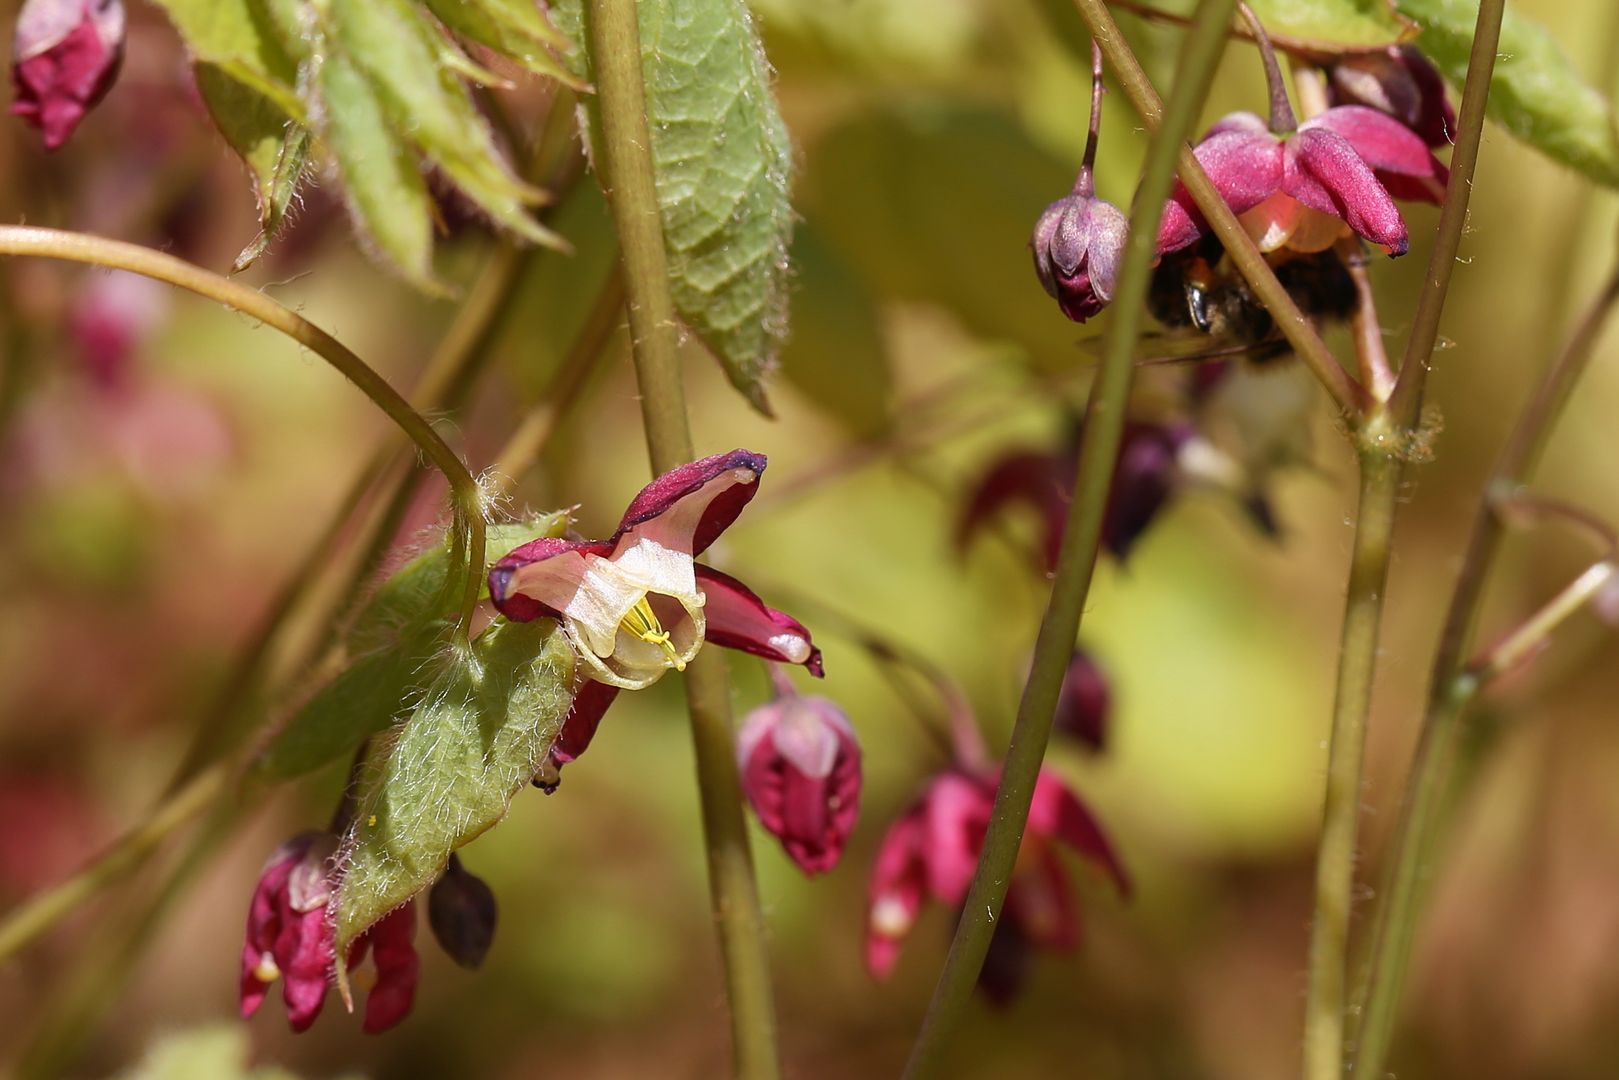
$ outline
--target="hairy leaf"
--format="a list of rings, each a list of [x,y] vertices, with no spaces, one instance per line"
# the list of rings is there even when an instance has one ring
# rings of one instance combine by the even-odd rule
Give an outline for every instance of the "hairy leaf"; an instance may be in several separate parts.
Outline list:
[[[588,86],[569,70],[566,64],[554,54],[571,48],[566,38],[550,26],[536,4],[528,0],[426,0],[428,6],[443,24],[456,33],[520,63],[533,72],[554,77],[578,90]]]
[[[1619,188],[1619,142],[1610,101],[1580,78],[1572,63],[1544,27],[1509,7],[1504,18],[1487,113],[1522,140],[1599,183]],[[1477,0],[1400,0],[1401,10],[1422,25],[1417,43],[1457,86],[1464,82],[1478,9]]]
[[[260,256],[282,227],[307,167],[310,143],[308,130],[290,119],[278,104],[211,64],[199,63],[195,70],[197,85],[217,127],[250,170],[258,206],[260,230],[256,238],[239,255],[232,269],[242,271]]]
[[[287,115],[302,122],[307,113],[295,90],[298,60],[288,52],[260,0],[158,0],[185,40],[194,60],[214,66],[271,101]]]
[[[477,640],[468,656],[456,658],[431,686],[396,736],[376,745],[362,773],[355,820],[341,853],[342,875],[336,898],[337,949],[339,956],[354,938],[434,881],[453,852],[502,819],[513,797],[529,783],[555,739],[572,700],[572,648],[549,619],[517,624],[499,620]]]
[[[1397,42],[1409,32],[1409,25],[1399,17],[1391,0],[1251,0],[1252,9],[1270,33],[1319,47],[1383,45]]]
[[[638,0],[642,61],[661,215],[675,304],[681,317],[719,359],[733,385],[759,410],[769,413],[764,384],[786,332],[788,253],[793,223],[789,194],[792,148],[771,92],[770,70],[745,5],[739,0]],[[560,0],[551,8],[555,24],[579,46],[580,74],[591,77],[582,0]]]
[[[308,773],[352,751],[364,739],[386,729],[419,702],[438,671],[459,602],[459,591],[448,589],[449,552],[446,545],[436,545],[394,572],[375,592],[356,617],[345,639],[352,664],[307,701],[261,752],[254,766],[264,779],[283,780]],[[489,527],[486,537],[486,563],[539,536],[559,536],[568,524],[568,515],[559,511],[522,522]]]

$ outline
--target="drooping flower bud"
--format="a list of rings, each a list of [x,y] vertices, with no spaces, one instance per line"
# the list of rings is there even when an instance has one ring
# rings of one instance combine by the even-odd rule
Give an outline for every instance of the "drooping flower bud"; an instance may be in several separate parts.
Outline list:
[[[838,863],[857,818],[861,779],[861,753],[853,728],[842,711],[826,698],[787,694],[750,712],[738,736],[738,758],[743,788],[762,825],[780,840],[789,857],[809,876],[830,870]]]
[[[1111,204],[1090,195],[1076,192],[1049,205],[1037,223],[1031,241],[1036,271],[1046,292],[1057,300],[1065,316],[1081,324],[1101,311],[1112,300],[1128,226],[1124,214]]]
[[[1347,55],[1332,67],[1328,88],[1329,101],[1333,105],[1359,105],[1371,108],[1395,118],[1433,147],[1448,145],[1456,128],[1456,115],[1448,100],[1444,80],[1430,60],[1415,45],[1391,45],[1385,51]]]
[[[85,114],[104,97],[115,79],[122,58],[125,30],[125,15],[122,0],[27,0],[19,13],[14,41],[12,76],[16,96],[10,111],[40,129],[46,149],[54,150],[64,144]]]
[[[1109,725],[1111,697],[1107,679],[1085,650],[1076,649],[1062,683],[1054,720],[1054,730],[1079,740],[1093,750],[1100,751],[1105,747]]]
[[[497,904],[493,892],[485,881],[466,870],[458,856],[451,855],[445,874],[431,888],[428,901],[429,924],[439,945],[460,966],[471,969],[480,967],[491,946],[497,922]]]

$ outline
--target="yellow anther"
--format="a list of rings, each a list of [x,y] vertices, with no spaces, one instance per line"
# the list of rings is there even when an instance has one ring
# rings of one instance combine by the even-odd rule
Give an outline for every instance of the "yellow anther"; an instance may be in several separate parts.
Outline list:
[[[661,648],[669,658],[672,665],[677,671],[683,671],[686,665],[672,644],[670,633],[663,629],[647,598],[644,594],[638,602],[624,615],[620,622],[621,627],[632,636]]]

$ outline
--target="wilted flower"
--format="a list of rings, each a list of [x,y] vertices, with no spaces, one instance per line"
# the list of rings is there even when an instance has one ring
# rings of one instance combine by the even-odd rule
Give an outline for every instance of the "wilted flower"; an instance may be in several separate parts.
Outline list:
[[[16,96],[10,111],[41,130],[46,149],[55,149],[64,144],[88,110],[98,103],[111,87],[121,61],[125,31],[125,13],[121,0],[26,0],[18,16],[13,48],[12,78]]]
[[[1078,462],[1079,441],[1076,435],[1062,453],[1023,450],[1010,452],[995,460],[974,489],[958,522],[957,545],[964,548],[987,522],[1009,504],[1022,501],[1038,509],[1044,525],[1043,552],[1047,571],[1054,570],[1065,528]],[[1133,422],[1126,425],[1105,512],[1102,534],[1103,547],[1122,561],[1169,500],[1177,485],[1176,450],[1189,433],[1185,427]]]
[[[958,768],[933,778],[918,801],[890,828],[878,851],[869,890],[866,965],[874,977],[885,978],[895,964],[901,943],[914,924],[926,897],[956,908],[965,901],[992,814],[997,776]],[[1111,877],[1122,895],[1130,893],[1129,878],[1094,817],[1058,776],[1042,770],[1036,782],[1028,823],[1002,916],[1002,927],[1011,924],[1024,943],[1057,952],[1076,948],[1080,931],[1067,879],[1055,853],[1058,841],[1093,862]]]
[[[240,1009],[243,1019],[256,1013],[271,984],[281,978],[290,1026],[296,1033],[308,1030],[323,1006],[335,967],[335,937],[327,906],[333,894],[332,857],[336,849],[336,838],[328,833],[300,835],[276,851],[265,865],[251,902],[241,960]],[[363,1030],[373,1034],[391,1027],[409,1013],[417,984],[418,962],[413,943],[415,919],[413,901],[392,912],[353,943],[346,961],[349,969],[358,965],[370,949],[377,975],[367,998]]]
[[[802,623],[768,606],[741,582],[694,561],[736,518],[754,496],[766,457],[740,449],[683,465],[655,479],[632,500],[613,536],[601,541],[542,538],[518,548],[499,561],[489,573],[490,595],[497,609],[509,619],[557,618],[572,641],[586,676],[551,755],[556,766],[582,754],[617,690],[649,687],[671,669],[682,670],[706,641],[778,662],[801,664],[818,677],[822,671],[821,655]]]
[[[1391,194],[1439,202],[1448,173],[1418,136],[1392,117],[1361,106],[1338,106],[1306,121],[1292,134],[1276,135],[1258,115],[1245,112],[1231,113],[1210,128],[1193,152],[1216,188],[1264,252],[1286,247],[1305,252],[1324,250],[1351,231],[1399,256],[1408,249],[1407,229]],[[1178,181],[1158,231],[1158,252],[1171,253],[1193,243],[1207,227],[1185,186]]]
[[[1048,206],[1038,221],[1031,240],[1036,272],[1047,293],[1058,300],[1064,315],[1080,324],[1100,312],[1112,300],[1127,229],[1126,216],[1110,203],[1078,190]]]
[[[1106,745],[1110,717],[1111,695],[1106,677],[1086,651],[1076,648],[1062,683],[1054,717],[1053,730],[1079,740],[1097,752]]]
[[[1414,132],[1431,148],[1448,145],[1456,128],[1456,115],[1449,102],[1443,78],[1429,59],[1415,45],[1399,44],[1377,52],[1348,54],[1332,66],[1328,86],[1329,101],[1334,105],[1362,105],[1392,116]]]
[[[777,699],[750,712],[738,734],[737,747],[742,786],[762,825],[780,840],[789,857],[808,875],[830,871],[838,863],[856,820],[861,783],[861,751],[850,722],[840,709],[826,698],[799,696],[789,688]]]
[[[476,969],[481,965],[491,946],[497,921],[497,904],[493,892],[487,883],[466,869],[457,855],[451,854],[444,873],[430,889],[428,901],[428,920],[436,940],[447,955],[463,968]]]

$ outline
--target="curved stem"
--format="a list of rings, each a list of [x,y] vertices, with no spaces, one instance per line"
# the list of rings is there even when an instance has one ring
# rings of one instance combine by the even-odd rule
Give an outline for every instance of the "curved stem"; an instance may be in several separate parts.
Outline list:
[[[1242,19],[1247,23],[1260,54],[1265,73],[1269,99],[1269,126],[1271,133],[1279,135],[1291,133],[1297,130],[1297,121],[1280,68],[1274,47],[1263,25],[1249,5],[1239,0],[1237,7]]]
[[[669,284],[642,79],[640,34],[635,0],[590,0],[586,15],[603,132],[600,161],[620,244],[637,382],[652,471],[659,475],[694,458],[679,360],[678,326]],[[769,1080],[780,1075],[769,964],[734,751],[727,664],[717,649],[704,649],[688,664],[685,681],[697,766],[713,911],[718,931],[730,1005],[735,1071],[750,1080]]]
[[[1466,221],[1468,207],[1481,141],[1485,110],[1496,59],[1505,0],[1481,0],[1458,119],[1458,127],[1438,229],[1395,389],[1390,400],[1390,409],[1398,425],[1408,430],[1418,424],[1424,387],[1438,336],[1439,324]]]
[[[1227,204],[1213,186],[1188,145],[1180,148],[1177,174],[1240,274],[1272,317],[1297,355],[1329,392],[1340,411],[1352,426],[1360,426],[1372,405],[1368,393],[1343,370],[1308,317],[1303,314]],[[1112,19],[1105,0],[1073,0],[1118,81],[1149,131],[1157,132],[1164,108],[1153,86]]]
[[[1134,371],[1132,361],[1140,330],[1159,221],[1174,178],[1177,154],[1196,120],[1224,46],[1235,0],[1200,0],[1194,28],[1186,39],[1168,109],[1151,144],[1131,215],[1127,246],[1100,374],[1094,383],[1084,428],[1078,475],[1050,599],[1037,637],[1032,668],[1023,693],[997,791],[991,821],[949,953],[905,1073],[912,1078],[936,1075],[944,1064],[948,1038],[968,1005],[1008,891],[1053,719],[1097,557],[1107,497],[1120,446]]]
[[[1370,967],[1363,992],[1354,1071],[1355,1080],[1379,1080],[1384,1074],[1420,907],[1424,879],[1440,825],[1437,811],[1459,740],[1461,712],[1478,689],[1478,680],[1464,669],[1466,648],[1474,630],[1486,580],[1499,549],[1505,523],[1497,505],[1503,493],[1516,492],[1528,481],[1573,389],[1592,357],[1605,324],[1619,303],[1619,272],[1616,268],[1557,360],[1548,368],[1503,450],[1477,509],[1430,676],[1429,697],[1389,857],[1389,869],[1371,938]]]
[[[1092,70],[1092,88],[1088,131],[1083,153],[1082,164],[1073,188],[1073,193],[1083,197],[1094,195],[1094,167],[1098,146],[1104,88],[1103,77],[1103,60],[1100,48],[1093,39],[1091,50]]]
[[[84,234],[26,226],[0,225],[0,255],[38,256],[125,270],[184,288],[250,316],[278,330],[313,351],[354,384],[398,426],[444,474],[456,497],[458,513],[464,522],[459,541],[469,553],[482,553],[484,522],[478,485],[456,454],[418,412],[369,365],[327,333],[264,294],[169,255],[137,245]],[[470,558],[457,633],[462,644],[467,640],[482,578],[481,558]]]

